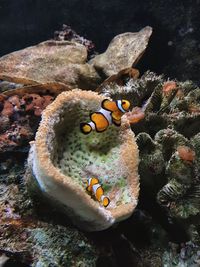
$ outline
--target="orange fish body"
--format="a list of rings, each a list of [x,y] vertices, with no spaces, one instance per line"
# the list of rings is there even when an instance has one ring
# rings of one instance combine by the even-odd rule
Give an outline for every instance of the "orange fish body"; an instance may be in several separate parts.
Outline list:
[[[87,189],[86,187],[87,191],[92,192],[92,186],[99,183],[99,180],[96,178],[90,178],[89,180],[88,178],[87,185]]]
[[[91,192],[100,203],[105,207],[107,207],[108,206],[110,202],[109,198],[104,195],[104,191],[102,187],[99,183],[99,180],[96,178],[89,178],[87,182],[87,191]]]
[[[130,102],[126,100],[120,100],[112,101],[108,99],[104,99],[102,102],[100,110],[91,114],[90,115],[91,122],[87,123],[81,123],[80,126],[81,131],[85,134],[89,134],[92,130],[96,130],[98,132],[102,132],[106,130],[110,124],[114,123],[117,127],[121,125],[121,118],[124,113],[128,111],[130,106]]]
[[[91,122],[92,121],[95,125],[95,127],[97,132],[101,132],[105,131],[108,127],[110,122],[107,118],[107,116],[105,116],[105,113],[99,112],[95,112],[90,115]]]

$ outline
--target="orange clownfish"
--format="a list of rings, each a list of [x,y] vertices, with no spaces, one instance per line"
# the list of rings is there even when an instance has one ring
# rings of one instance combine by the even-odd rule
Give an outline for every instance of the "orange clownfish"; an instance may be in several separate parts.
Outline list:
[[[96,130],[98,132],[102,132],[106,130],[110,124],[114,123],[117,127],[121,125],[121,118],[123,114],[129,110],[130,106],[130,102],[127,100],[120,100],[112,101],[108,99],[104,99],[101,104],[101,108],[99,111],[91,113],[90,116],[91,122],[87,123],[81,123],[80,126],[81,131],[85,134],[89,134],[92,130]]]
[[[87,186],[86,190],[89,192],[93,193],[96,199],[105,207],[107,207],[108,206],[110,202],[109,198],[104,195],[104,192],[102,187],[99,183],[99,180],[96,178],[89,178],[87,181]]]

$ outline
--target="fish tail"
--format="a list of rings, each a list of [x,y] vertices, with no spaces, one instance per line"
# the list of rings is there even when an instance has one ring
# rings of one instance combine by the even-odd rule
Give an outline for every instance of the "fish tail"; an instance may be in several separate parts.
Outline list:
[[[92,128],[90,124],[88,123],[80,123],[80,129],[83,134],[89,134],[92,130]]]
[[[109,205],[110,201],[111,200],[107,197],[103,195],[102,194],[101,201],[104,207],[107,207]]]

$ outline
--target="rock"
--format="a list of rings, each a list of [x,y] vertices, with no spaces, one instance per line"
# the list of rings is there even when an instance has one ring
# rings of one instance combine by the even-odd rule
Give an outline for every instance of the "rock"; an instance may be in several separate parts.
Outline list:
[[[78,87],[82,89],[90,89],[94,88],[99,84],[101,80],[92,65],[86,64],[87,56],[87,50],[85,46],[74,42],[49,40],[16,52],[11,53],[0,58],[0,79],[23,84],[31,84],[53,82],[58,82],[63,83],[72,88]]]
[[[136,33],[129,32],[117,35],[114,38],[109,45],[106,51],[102,54],[95,56],[90,62],[98,71],[108,77],[117,73],[121,70],[130,67],[135,66],[140,59],[144,52],[148,44],[149,39],[152,33],[152,28],[148,26]]]
[[[35,179],[39,187],[54,205],[60,207],[61,211],[66,214],[72,219],[73,223],[82,229],[89,231],[97,231],[105,229],[116,223],[129,217],[132,213],[137,203],[139,189],[139,185],[137,169],[138,165],[138,152],[133,133],[126,118],[122,116],[122,124],[120,128],[112,125],[104,132],[100,133],[93,131],[88,135],[84,135],[80,130],[80,123],[89,119],[89,112],[98,110],[104,97],[90,91],[82,91],[77,89],[70,92],[65,92],[59,95],[53,103],[47,107],[43,114],[42,120],[39,128],[37,132],[35,141],[32,145],[28,162],[29,167],[26,174],[28,187],[32,192]],[[97,177],[99,180],[104,190],[104,194],[110,198],[110,205],[106,208],[104,207],[87,193],[86,188],[87,187],[86,180],[92,177]]]
[[[98,86],[101,81],[101,80],[96,71],[92,66],[86,63],[84,64],[71,64],[71,63],[65,67],[57,69],[57,71],[55,71],[54,77],[56,82],[60,82],[65,83],[68,87],[72,88],[76,88],[77,87],[83,89],[94,89]]]

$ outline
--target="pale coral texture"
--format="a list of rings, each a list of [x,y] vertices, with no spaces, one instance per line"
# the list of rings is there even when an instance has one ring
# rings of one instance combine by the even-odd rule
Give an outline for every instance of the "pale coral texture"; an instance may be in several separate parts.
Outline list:
[[[131,215],[137,203],[139,188],[138,163],[138,149],[136,144],[134,135],[129,126],[128,120],[124,116],[122,119],[122,124],[120,128],[112,125],[103,133],[97,133],[94,131],[90,134],[86,136],[80,132],[79,126],[80,122],[89,120],[89,112],[98,110],[100,106],[101,102],[104,98],[96,93],[89,91],[82,91],[77,89],[70,92],[64,92],[58,96],[54,102],[47,107],[43,114],[41,123],[37,133],[35,141],[32,145],[29,157],[29,167],[41,190],[55,202],[55,204],[60,203],[64,212],[71,218],[74,224],[87,231],[96,231],[106,229],[115,223],[125,219]],[[98,177],[105,190],[105,194],[110,198],[110,205],[106,208],[102,207],[99,203],[86,192],[86,180],[90,177]]]

